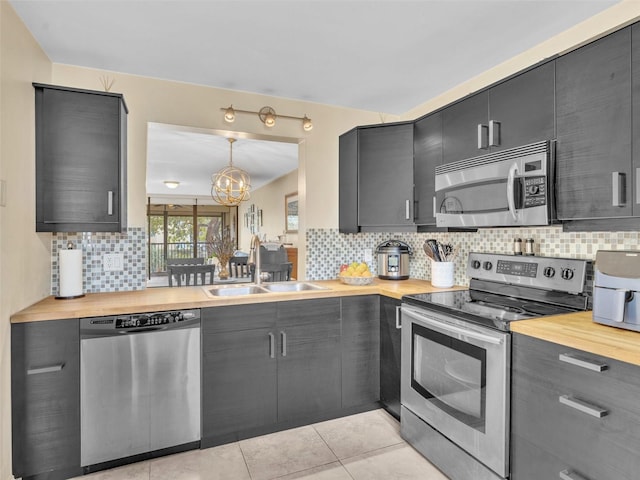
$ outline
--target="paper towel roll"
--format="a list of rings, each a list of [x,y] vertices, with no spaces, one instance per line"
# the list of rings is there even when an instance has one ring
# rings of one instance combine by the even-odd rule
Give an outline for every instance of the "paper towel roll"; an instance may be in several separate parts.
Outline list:
[[[59,257],[59,297],[66,298],[79,296],[83,295],[82,251],[81,249],[67,249],[65,250],[60,250]]]

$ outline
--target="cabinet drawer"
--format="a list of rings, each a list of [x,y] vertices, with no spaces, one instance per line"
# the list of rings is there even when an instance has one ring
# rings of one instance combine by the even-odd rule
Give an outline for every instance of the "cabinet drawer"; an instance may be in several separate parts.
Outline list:
[[[564,346],[522,335],[513,334],[513,362],[518,371],[545,387],[559,389],[567,393],[605,405],[611,408],[619,408],[640,417],[640,367]],[[596,371],[598,366],[603,366],[603,371]]]
[[[590,479],[633,479],[640,468],[640,457],[636,454],[640,449],[640,415],[638,411],[636,385],[632,383],[627,384],[617,371],[619,366],[623,371],[627,366],[606,360],[611,369],[600,373],[558,360],[560,353],[583,353],[557,345],[514,334],[512,385],[512,431],[514,435],[531,443],[540,450],[556,457],[569,470],[573,469]],[[636,372],[630,370],[631,378],[637,381]],[[603,417],[598,419],[595,415],[601,410]],[[559,478],[557,473],[552,478]]]

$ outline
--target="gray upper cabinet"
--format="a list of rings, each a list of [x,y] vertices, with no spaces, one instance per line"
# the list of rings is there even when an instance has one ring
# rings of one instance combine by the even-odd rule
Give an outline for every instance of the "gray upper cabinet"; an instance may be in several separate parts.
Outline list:
[[[339,137],[339,231],[342,233],[356,233],[360,231],[358,220],[358,129],[355,128]]]
[[[640,395],[640,367],[515,333],[512,337],[511,476],[511,480],[531,480],[568,478],[597,480],[606,479],[628,480],[637,479],[640,468],[640,432],[637,427],[640,417],[640,408],[637,400]]]
[[[127,110],[122,94],[84,90],[34,83],[36,112],[36,230],[44,232],[120,232],[126,227],[126,152]]]
[[[469,97],[443,110],[443,163],[455,161],[543,140],[555,138],[554,81],[554,62],[547,62],[515,76],[486,90]]]
[[[414,122],[414,172],[415,194],[415,211],[414,220],[417,225],[436,225],[435,212],[435,167],[442,163],[442,112],[437,112]]]
[[[631,129],[632,123],[631,26],[567,54],[557,59],[557,140],[556,153],[557,175],[557,212],[559,220],[572,220],[632,216],[632,182]]]
[[[414,222],[413,187],[413,122],[409,123],[382,125],[358,128],[358,223],[364,230],[367,226],[372,230],[415,230]]]

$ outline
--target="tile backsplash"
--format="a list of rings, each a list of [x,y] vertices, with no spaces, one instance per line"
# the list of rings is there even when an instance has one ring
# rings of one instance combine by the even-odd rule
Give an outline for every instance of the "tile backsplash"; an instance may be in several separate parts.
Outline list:
[[[466,275],[466,263],[469,252],[477,252],[509,254],[513,253],[513,242],[515,238],[525,239],[530,238],[534,239],[534,251],[535,255],[594,260],[597,250],[635,250],[639,248],[640,232],[563,232],[561,226],[550,227],[481,229],[476,232],[375,233],[342,234],[336,229],[311,229],[307,231],[306,238],[307,253],[306,266],[307,278],[311,280],[331,279],[336,278],[340,264],[362,260],[364,249],[371,249],[373,253],[373,261],[369,262],[372,273],[377,276],[377,259],[374,251],[378,244],[391,238],[402,240],[412,247],[414,253],[410,258],[410,277],[429,280],[431,276],[431,265],[422,248],[426,239],[433,238],[445,243],[450,243],[457,247],[459,252],[455,262],[455,283],[459,285],[468,285],[468,279]]]
[[[59,250],[66,248],[68,243],[72,242],[76,248],[83,248],[83,293],[110,292],[136,290],[144,289],[146,280],[146,228],[128,228],[122,233],[53,233],[52,238],[51,261],[52,265],[51,294],[56,296],[59,291],[59,267],[58,258]],[[124,267],[122,271],[112,272],[105,272],[103,268],[103,257],[104,253],[123,253]]]

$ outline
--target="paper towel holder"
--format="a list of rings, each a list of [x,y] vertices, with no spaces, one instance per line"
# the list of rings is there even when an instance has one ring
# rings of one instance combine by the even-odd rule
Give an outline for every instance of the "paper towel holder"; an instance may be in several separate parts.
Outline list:
[[[68,300],[80,298],[85,296],[84,292],[79,294],[65,295],[61,295],[53,297],[57,300]],[[75,250],[75,245],[70,240],[67,244],[67,249],[65,250]],[[62,275],[59,275],[59,280],[61,284],[61,281]],[[59,264],[59,268],[61,264],[61,262],[60,261]]]

